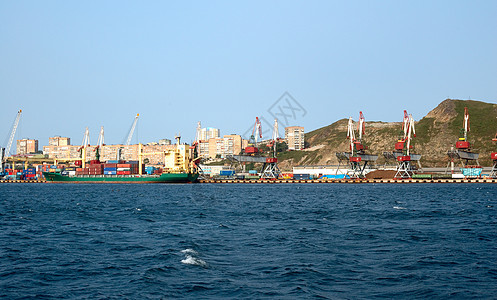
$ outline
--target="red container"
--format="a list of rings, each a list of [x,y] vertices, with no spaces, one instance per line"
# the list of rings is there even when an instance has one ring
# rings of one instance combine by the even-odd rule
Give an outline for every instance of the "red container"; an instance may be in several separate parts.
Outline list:
[[[459,149],[469,149],[470,147],[470,143],[466,141],[460,141],[456,142],[456,148]]]
[[[117,164],[117,168],[130,168],[131,166],[131,164]]]
[[[80,160],[78,160],[73,163],[77,166],[82,166],[82,161]]]
[[[276,163],[277,162],[277,158],[266,158],[266,163]]]
[[[90,163],[90,165],[96,165],[100,164],[100,161],[98,160],[91,160]]]
[[[117,164],[115,163],[106,163],[105,165],[104,163],[104,168],[117,168]]]
[[[131,171],[117,171],[116,174],[119,175],[130,175],[131,173]]]
[[[495,152],[491,154],[492,161],[493,160],[497,160],[497,152]]]
[[[360,143],[356,142],[358,143],[354,143],[356,150],[361,151],[359,150],[364,150],[364,146]]]
[[[255,147],[249,146],[251,147],[246,147],[245,149],[245,153],[249,154],[258,153],[259,151],[259,149]]]
[[[398,155],[397,160],[401,162],[404,161],[409,161],[411,160],[410,156],[399,156]]]
[[[350,162],[359,162],[363,159],[361,157],[350,157]]]
[[[397,142],[395,145],[395,150],[403,150],[404,146],[404,142]]]

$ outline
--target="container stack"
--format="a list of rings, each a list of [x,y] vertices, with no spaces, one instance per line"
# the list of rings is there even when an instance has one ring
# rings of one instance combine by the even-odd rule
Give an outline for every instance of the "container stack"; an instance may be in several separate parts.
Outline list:
[[[104,175],[117,175],[117,163],[107,163],[103,164],[103,169]]]
[[[139,174],[139,165],[138,161],[127,161],[126,163],[130,165],[131,173],[132,174]],[[146,165],[142,164],[142,174],[144,174],[146,173],[145,166]]]
[[[89,171],[89,175],[102,175],[103,173],[103,168],[104,168],[102,164],[98,163],[99,164],[90,164],[89,168],[88,166]]]
[[[22,171],[22,177],[26,180],[34,180],[36,176],[36,169],[34,168],[29,168],[27,169]]]
[[[89,169],[87,168],[76,168],[76,175],[89,175]]]
[[[121,164],[117,164],[117,175],[130,175],[131,173],[131,164],[123,163],[119,163]]]

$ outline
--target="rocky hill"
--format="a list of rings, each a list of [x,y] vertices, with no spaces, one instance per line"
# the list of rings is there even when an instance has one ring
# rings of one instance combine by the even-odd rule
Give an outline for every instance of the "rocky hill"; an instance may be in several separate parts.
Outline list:
[[[490,140],[495,137],[497,129],[497,104],[486,103],[480,101],[447,99],[441,103],[423,118],[416,122],[416,137],[414,141],[415,152],[423,155],[421,161],[423,167],[445,167],[448,161],[447,152],[458,140],[463,123],[464,107],[468,107],[470,116],[470,127],[469,140],[473,146],[474,151],[480,153],[480,164],[484,166],[491,166],[490,153],[497,151],[495,143]],[[297,165],[329,165],[338,163],[335,153],[339,152],[348,151],[347,128],[348,119],[342,119],[332,124],[305,134],[305,140],[309,143],[309,147],[302,151],[293,151],[282,153],[279,157],[281,170],[288,170]],[[386,163],[382,153],[386,151],[391,151],[401,132],[402,122],[366,122],[366,133],[363,139],[365,145],[369,148],[369,152],[379,155],[378,164]]]

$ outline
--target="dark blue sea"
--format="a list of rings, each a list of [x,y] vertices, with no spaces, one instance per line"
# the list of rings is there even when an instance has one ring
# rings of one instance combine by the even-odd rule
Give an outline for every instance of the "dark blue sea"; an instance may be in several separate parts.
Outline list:
[[[232,298],[239,299],[355,299],[388,298],[392,299],[459,298],[495,299],[497,295],[497,184],[299,184],[257,185],[235,184],[140,185],[108,184],[0,184],[0,297],[7,299],[51,299],[55,298],[88,299],[164,299],[175,298],[208,299]]]

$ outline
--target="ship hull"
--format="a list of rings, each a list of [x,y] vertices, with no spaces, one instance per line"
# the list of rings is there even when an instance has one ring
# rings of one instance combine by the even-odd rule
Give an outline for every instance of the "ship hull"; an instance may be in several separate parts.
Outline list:
[[[59,173],[54,173],[42,172],[47,182],[62,183],[189,183],[194,182],[198,179],[198,174],[192,173],[164,173],[160,175],[86,175],[66,176]]]

